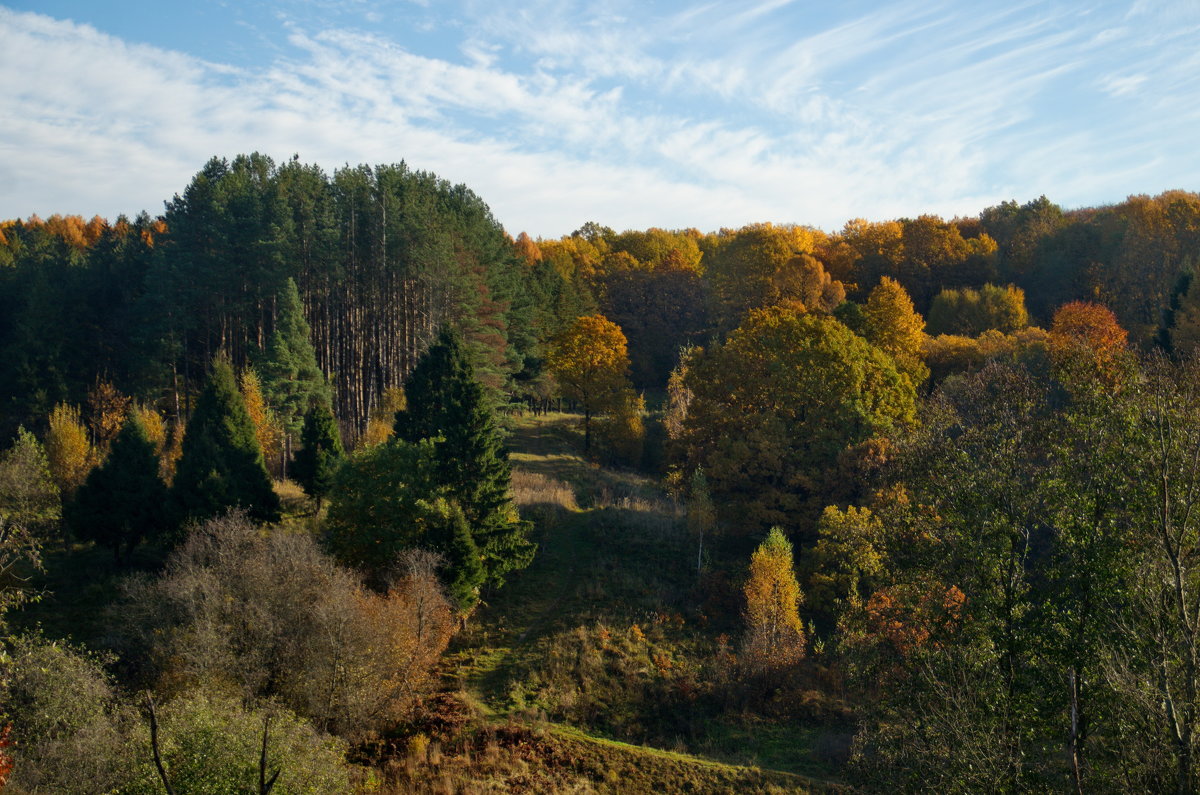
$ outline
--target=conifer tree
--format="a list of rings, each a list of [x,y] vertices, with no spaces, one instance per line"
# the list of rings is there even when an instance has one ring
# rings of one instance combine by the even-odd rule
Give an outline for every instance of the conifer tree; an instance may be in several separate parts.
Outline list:
[[[398,439],[414,443],[423,439],[436,439],[440,482],[462,508],[484,562],[487,584],[500,586],[508,572],[528,566],[536,549],[527,537],[530,525],[520,520],[509,496],[511,471],[499,426],[467,357],[462,341],[453,331],[444,328],[437,341],[418,362],[406,385],[407,409],[396,413],[395,434]]]
[[[438,545],[445,555],[448,571],[446,578],[447,591],[460,611],[467,612],[478,602],[480,589],[487,576],[479,550],[474,540],[464,512],[457,503],[439,499],[436,506],[437,512],[444,521],[442,531],[444,537]]]
[[[292,473],[308,495],[316,500],[318,509],[332,485],[334,475],[345,455],[339,429],[331,410],[327,404],[319,403],[306,414],[301,435],[301,446],[293,462]]]
[[[304,416],[312,406],[320,402],[331,403],[331,393],[324,375],[317,364],[315,353],[311,340],[311,329],[305,318],[298,290],[294,281],[288,278],[278,300],[278,315],[274,331],[270,338],[261,366],[262,385],[268,400],[285,432],[285,458],[290,457],[292,437],[301,429]]]
[[[159,461],[156,448],[137,412],[131,411],[113,443],[106,461],[90,473],[73,500],[67,503],[64,512],[66,521],[78,537],[112,549],[116,561],[120,562],[122,546],[128,555],[142,539],[164,532],[168,525],[167,488],[159,476]]]
[[[214,361],[208,382],[197,401],[195,410],[186,427],[181,458],[177,465],[172,488],[175,503],[183,518],[203,519],[217,515],[233,507],[242,507],[255,519],[267,522],[279,521],[280,503],[265,468],[253,425],[236,384],[232,367],[226,357],[218,356]]]

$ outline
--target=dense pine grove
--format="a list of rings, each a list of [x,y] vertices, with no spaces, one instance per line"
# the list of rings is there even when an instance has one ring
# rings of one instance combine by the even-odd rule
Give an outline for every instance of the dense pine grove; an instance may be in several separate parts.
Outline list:
[[[27,792],[241,792],[279,772],[279,791],[804,791],[808,790],[1194,792],[1200,789],[1200,308],[1200,195],[1178,191],[1070,211],[1043,198],[988,207],[976,217],[850,221],[838,232],[763,223],[730,230],[615,230],[590,222],[560,239],[512,238],[473,192],[402,164],[334,171],[257,154],[210,161],[156,218],[33,218],[0,222],[0,781]]]

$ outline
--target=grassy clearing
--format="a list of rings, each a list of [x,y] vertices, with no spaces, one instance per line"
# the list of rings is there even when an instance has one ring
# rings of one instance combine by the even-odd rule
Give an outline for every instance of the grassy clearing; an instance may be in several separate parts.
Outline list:
[[[571,747],[578,757],[611,755],[604,769],[621,777],[626,789],[604,790],[605,778],[585,775],[588,791],[743,791],[770,791],[763,786],[815,786],[809,778],[772,783],[764,779],[689,781],[690,772],[672,783],[663,783],[650,759],[685,758],[696,763],[732,763],[741,776],[756,765],[787,775],[826,778],[835,776],[850,732],[842,720],[828,721],[824,705],[812,711],[822,716],[806,723],[741,715],[717,696],[730,673],[717,663],[729,624],[710,623],[694,567],[694,542],[687,534],[682,507],[665,496],[655,482],[639,474],[598,467],[579,456],[579,437],[570,414],[516,420],[511,441],[515,496],[524,514],[535,519],[539,553],[532,566],[484,604],[455,642],[446,665],[451,686],[463,689],[493,721],[507,719],[529,727],[552,721],[554,743]],[[620,756],[615,749],[637,749],[632,757]],[[589,742],[587,754],[571,743]],[[575,791],[563,780],[558,791]]]

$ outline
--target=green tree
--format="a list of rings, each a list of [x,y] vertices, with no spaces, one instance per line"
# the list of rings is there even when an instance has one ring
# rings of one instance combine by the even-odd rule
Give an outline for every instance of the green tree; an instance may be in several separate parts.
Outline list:
[[[261,366],[264,391],[285,431],[285,457],[291,457],[291,438],[300,430],[305,416],[311,407],[321,402],[330,403],[332,396],[324,375],[317,364],[315,353],[311,340],[311,330],[304,316],[302,303],[295,282],[289,278],[278,298],[278,312],[275,329],[269,340]]]
[[[254,427],[237,387],[232,367],[226,358],[218,356],[213,362],[208,381],[186,426],[181,457],[177,465],[172,487],[173,499],[183,519],[202,519],[212,517],[234,507],[244,508],[252,518],[265,522],[274,522],[280,519],[280,503],[266,470]]]
[[[511,498],[511,470],[502,435],[482,384],[478,381],[461,340],[451,329],[443,329],[437,341],[420,360],[406,383],[407,409],[396,413],[395,438],[411,443],[429,440],[436,446],[436,483],[460,505],[482,556],[489,585],[500,586],[509,572],[526,567],[532,560],[536,548],[528,539],[530,524],[520,519]]]
[[[61,517],[61,503],[59,491],[54,481],[45,449],[32,433],[20,428],[13,446],[0,455],[0,520],[5,520],[11,526],[17,526],[43,540],[51,536],[58,527]]]
[[[898,372],[894,360],[832,318],[778,307],[752,311],[745,324],[731,334],[726,343],[690,357],[684,383],[691,392],[681,443],[689,467],[703,466],[716,504],[727,527],[758,533],[775,524],[796,529],[806,526],[830,500],[828,495],[845,485],[837,470],[839,456],[868,439],[904,425],[913,420],[915,395],[910,380]]]
[[[345,456],[340,434],[336,420],[327,404],[319,403],[306,414],[301,435],[301,447],[298,451],[293,462],[293,474],[309,496],[315,498],[319,510],[323,499],[328,493],[337,470]]]
[[[117,436],[104,463],[92,471],[65,510],[65,519],[78,537],[112,549],[115,561],[120,561],[122,546],[128,555],[140,541],[166,531],[169,519],[167,508],[168,489],[159,476],[159,462],[156,450],[136,412],[130,412],[124,425]]]

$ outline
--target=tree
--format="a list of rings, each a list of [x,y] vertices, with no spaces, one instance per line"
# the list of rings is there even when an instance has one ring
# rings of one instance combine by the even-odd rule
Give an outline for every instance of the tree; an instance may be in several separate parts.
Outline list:
[[[585,453],[590,451],[593,415],[606,413],[621,396],[622,390],[627,388],[627,374],[630,367],[625,336],[619,327],[601,315],[582,316],[552,340],[547,365],[557,380],[565,396],[579,404],[583,411],[584,447]]]
[[[52,476],[64,500],[69,500],[84,481],[94,464],[94,453],[85,427],[82,423],[79,408],[60,402],[49,416],[45,447]]]
[[[831,500],[830,495],[846,485],[837,470],[839,456],[873,436],[887,433],[913,421],[915,394],[910,380],[898,372],[893,359],[830,317],[778,307],[752,311],[745,324],[731,334],[726,343],[689,357],[684,386],[692,393],[680,442],[688,468],[703,466],[715,501],[726,527],[756,534],[773,525],[804,529]]]
[[[396,414],[395,432],[398,439],[412,443],[432,439],[438,452],[437,482],[461,507],[483,559],[489,585],[500,586],[509,572],[525,568],[532,561],[536,546],[527,539],[531,524],[520,519],[511,498],[511,470],[501,431],[482,384],[478,381],[461,339],[448,327],[440,333],[437,343],[426,352],[406,383],[407,409]]]
[[[67,504],[65,519],[78,537],[112,549],[115,561],[120,562],[122,546],[128,554],[144,539],[165,532],[169,520],[167,508],[168,489],[159,477],[159,461],[154,444],[147,436],[145,427],[135,412],[130,412],[125,424],[113,442],[108,456],[104,463],[92,471],[72,501]]]
[[[283,438],[283,431],[275,414],[267,405],[262,390],[261,381],[255,371],[249,367],[242,370],[239,380],[239,387],[249,415],[255,427],[255,433],[269,470],[282,474]]]
[[[974,336],[988,330],[995,329],[1005,333],[1014,332],[1028,325],[1029,319],[1025,304],[1025,294],[1022,289],[1009,285],[1005,287],[987,284],[978,290],[970,288],[944,289],[934,298],[929,311],[929,334],[957,334]]]
[[[1064,305],[1055,312],[1048,339],[1048,346],[1056,373],[1060,379],[1078,387],[1090,383],[1113,387],[1120,381],[1128,334],[1118,323],[1113,311],[1099,304],[1081,301],[1075,301]]]
[[[338,426],[330,408],[325,403],[319,403],[306,414],[301,435],[301,448],[297,452],[293,465],[293,474],[308,495],[316,499],[319,512],[323,498],[329,493],[335,475],[345,455]]]
[[[687,506],[687,524],[689,532],[695,534],[697,539],[697,552],[696,567],[697,577],[702,572],[705,535],[712,535],[716,527],[716,512],[709,493],[708,483],[702,468],[697,468],[693,474],[690,484],[690,493]]]
[[[300,430],[305,415],[312,406],[319,402],[331,403],[332,396],[324,375],[317,364],[315,352],[311,339],[311,330],[304,316],[303,308],[295,281],[289,278],[278,298],[278,313],[275,330],[270,337],[261,367],[265,392],[285,432],[284,455],[290,458],[292,436]]]
[[[922,344],[925,338],[923,318],[914,310],[912,300],[904,289],[897,281],[885,276],[871,292],[864,310],[866,338],[873,344],[893,357],[901,371],[908,375],[915,387],[920,386],[930,374],[928,368],[921,359]]]
[[[13,446],[0,455],[0,520],[6,520],[10,526],[20,527],[40,539],[47,539],[58,527],[61,516],[61,499],[53,478],[45,450],[32,433],[20,428]]]
[[[208,381],[196,404],[195,410],[186,427],[181,456],[177,465],[172,487],[173,500],[183,518],[202,519],[215,516],[235,507],[244,508],[252,518],[265,522],[274,522],[280,519],[280,503],[266,470],[254,427],[235,382],[232,367],[226,358],[218,356],[213,362]]]
[[[776,526],[753,553],[749,569],[749,577],[743,590],[746,601],[745,619],[746,629],[743,641],[743,654],[750,671],[759,674],[786,669],[804,657],[806,638],[798,610],[802,595],[794,571],[792,545]]]

